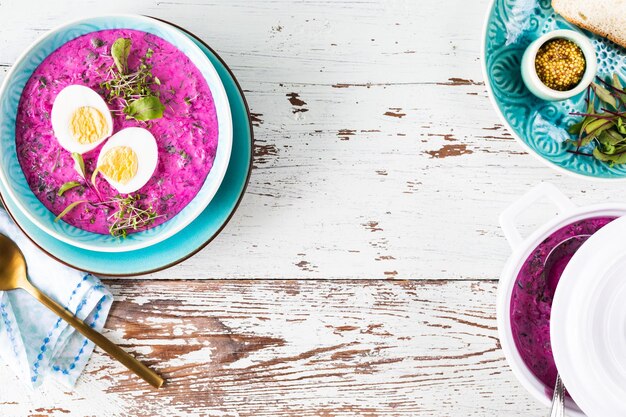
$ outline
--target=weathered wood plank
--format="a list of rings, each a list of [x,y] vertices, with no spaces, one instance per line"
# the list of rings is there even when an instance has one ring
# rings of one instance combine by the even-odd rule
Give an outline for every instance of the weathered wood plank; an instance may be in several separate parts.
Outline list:
[[[160,392],[151,390],[98,350],[72,394],[52,385],[37,393],[13,389],[7,395],[6,386],[19,386],[6,367],[0,368],[4,388],[0,391],[0,414],[14,416],[38,413],[49,416],[78,415],[109,416],[266,416],[270,417],[335,416],[542,416],[546,414],[515,381],[502,356],[495,328],[495,282],[434,281],[171,281],[108,281],[116,299],[107,327],[107,335],[163,373],[169,382]]]

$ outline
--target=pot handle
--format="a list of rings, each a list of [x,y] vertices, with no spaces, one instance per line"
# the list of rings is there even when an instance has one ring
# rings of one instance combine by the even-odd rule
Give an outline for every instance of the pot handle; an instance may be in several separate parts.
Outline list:
[[[524,239],[517,228],[517,220],[520,215],[539,200],[544,198],[550,200],[558,209],[558,215],[568,212],[574,209],[576,205],[552,184],[543,182],[537,185],[516,201],[509,206],[500,216],[499,221],[504,234],[513,250],[516,250],[522,243]]]

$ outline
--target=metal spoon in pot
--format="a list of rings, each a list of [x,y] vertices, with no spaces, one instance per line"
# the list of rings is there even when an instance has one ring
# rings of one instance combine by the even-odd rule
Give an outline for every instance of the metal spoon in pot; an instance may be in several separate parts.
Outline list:
[[[31,284],[27,277],[27,266],[22,253],[17,245],[10,239],[4,235],[0,234],[0,291],[9,291],[17,289],[23,289],[86,337],[151,385],[156,388],[161,387],[164,381],[160,376],[92,328],[76,317],[70,312],[44,294]]]
[[[548,288],[553,298],[560,276],[573,255],[587,240],[591,235],[585,234],[571,237],[562,241],[551,250],[544,263],[544,277]],[[565,417],[565,388],[563,383],[559,374],[557,373],[552,402],[551,411],[549,417]],[[553,267],[558,266],[555,273],[553,273]]]

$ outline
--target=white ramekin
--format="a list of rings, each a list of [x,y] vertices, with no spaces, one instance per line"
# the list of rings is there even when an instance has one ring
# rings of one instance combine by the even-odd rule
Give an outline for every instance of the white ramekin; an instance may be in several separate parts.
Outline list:
[[[597,57],[593,46],[588,37],[579,32],[571,30],[558,30],[547,33],[534,41],[528,46],[523,55],[521,65],[521,73],[523,81],[529,90],[536,96],[542,99],[550,101],[556,101],[568,99],[581,93],[592,83],[597,71]],[[586,68],[580,83],[573,89],[566,91],[560,91],[554,90],[548,87],[542,82],[537,74],[535,66],[535,61],[537,53],[541,46],[552,39],[564,39],[569,40],[579,46],[585,58],[586,64]]]

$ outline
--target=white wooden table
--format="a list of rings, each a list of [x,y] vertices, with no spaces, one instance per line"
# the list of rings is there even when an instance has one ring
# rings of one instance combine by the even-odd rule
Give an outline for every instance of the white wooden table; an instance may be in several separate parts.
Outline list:
[[[38,35],[69,19],[97,13],[126,12],[159,16],[181,25],[202,37],[228,62],[244,88],[255,119],[255,160],[250,186],[236,215],[220,236],[199,254],[174,268],[151,276],[106,281],[117,299],[107,324],[106,335],[163,373],[169,385],[153,392],[98,349],[73,393],[51,384],[36,392],[26,390],[5,365],[0,365],[0,415],[205,416],[542,416],[546,413],[518,384],[505,362],[497,337],[494,306],[497,278],[510,250],[497,225],[497,215],[515,198],[542,179],[554,182],[581,205],[615,198],[615,185],[591,183],[557,174],[524,152],[502,125],[487,98],[480,67],[481,28],[489,0],[400,1],[172,0],[43,1],[0,0],[0,80],[18,56]],[[552,213],[544,211],[525,220],[530,224]]]

